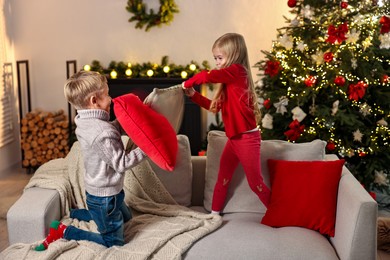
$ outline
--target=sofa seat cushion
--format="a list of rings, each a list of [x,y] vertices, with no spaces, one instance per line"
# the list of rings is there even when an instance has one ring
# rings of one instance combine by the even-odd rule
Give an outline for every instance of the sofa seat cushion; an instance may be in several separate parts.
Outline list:
[[[263,214],[259,213],[231,213],[223,215],[223,223],[220,228],[195,243],[185,254],[184,259],[211,259],[215,260],[238,259],[244,259],[248,260],[255,259],[278,259],[301,260],[327,260],[338,259],[335,251],[327,239],[318,232],[303,228],[297,227],[272,228],[268,226],[260,224]]]

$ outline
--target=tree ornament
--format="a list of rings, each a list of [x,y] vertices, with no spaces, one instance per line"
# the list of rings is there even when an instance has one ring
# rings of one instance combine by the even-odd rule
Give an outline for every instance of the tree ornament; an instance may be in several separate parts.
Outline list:
[[[276,113],[280,113],[280,114],[284,115],[285,112],[287,112],[287,108],[286,107],[288,104],[288,98],[285,96],[283,96],[279,98],[279,102],[275,103],[274,106],[276,109]]]
[[[295,7],[297,3],[297,1],[295,0],[288,0],[288,6],[291,8]]]
[[[380,33],[383,34],[389,33],[390,31],[390,17],[385,15],[380,18],[379,22],[381,25]]]
[[[348,31],[348,26],[347,22],[343,22],[345,23],[339,25],[337,28],[333,25],[329,25],[328,30],[328,37],[325,41],[333,44],[340,44],[347,39],[346,34]]]
[[[364,81],[360,81],[356,84],[350,84],[348,90],[348,98],[351,100],[353,100],[357,101],[365,96],[366,89],[368,86]]]
[[[272,105],[272,103],[270,99],[266,99],[265,101],[264,99],[263,106],[267,109],[269,109]]]
[[[304,81],[304,82],[307,87],[311,87],[315,85],[316,83],[316,77],[315,77],[311,75],[307,77]]]
[[[325,62],[329,62],[328,63],[332,61],[333,61],[334,57],[333,53],[331,52],[327,52],[324,54],[324,58]]]
[[[292,115],[293,120],[298,120],[296,121],[300,122],[308,115],[298,106],[294,108],[291,111],[293,115],[293,117]]]
[[[174,14],[180,12],[174,0],[160,0],[160,5],[159,10],[156,14],[153,9],[150,9],[149,12],[146,11],[147,7],[143,2],[143,0],[128,0],[126,10],[132,14],[133,14],[129,20],[129,22],[137,21],[135,27],[141,29],[146,25],[145,31],[149,31],[150,28],[154,26],[159,26],[159,27],[163,24],[169,24],[173,20]]]
[[[332,110],[332,114],[333,116],[336,115],[337,111],[338,113],[339,105],[340,101],[338,100],[337,100],[333,102],[332,108],[331,112]]]
[[[389,83],[389,76],[385,74],[386,75],[383,75],[381,82],[385,84]]]
[[[329,141],[328,143],[327,141],[326,149],[329,151],[334,151],[336,147],[335,143],[331,141]]]
[[[281,62],[277,61],[267,60],[265,68],[264,73],[272,77],[276,76],[279,72],[281,70],[280,63]]]
[[[348,2],[342,1],[340,5],[342,9],[346,9],[348,6]]]
[[[379,39],[381,43],[379,47],[382,49],[390,49],[390,33],[385,33],[387,34],[381,34],[379,37]]]
[[[362,141],[363,133],[360,132],[360,129],[357,129],[357,130],[353,132],[354,141],[362,142],[360,141]]]
[[[272,114],[271,116],[268,112],[262,119],[262,127],[268,129],[273,129],[273,119]]]
[[[389,179],[387,178],[387,174],[382,170],[379,171],[375,170],[375,176],[374,183],[378,184],[380,186],[389,186]]]
[[[285,131],[284,134],[287,138],[287,139],[291,141],[295,141],[300,137],[304,130],[305,126],[300,124],[298,121],[299,120],[293,120],[289,125],[290,130]]]
[[[336,76],[335,80],[334,78],[334,83],[339,86],[343,86],[345,83],[345,78],[343,76],[339,75],[340,76]]]

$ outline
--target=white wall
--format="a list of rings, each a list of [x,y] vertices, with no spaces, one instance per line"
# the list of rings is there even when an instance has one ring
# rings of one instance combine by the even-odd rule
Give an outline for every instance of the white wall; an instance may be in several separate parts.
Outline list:
[[[4,0],[4,7],[6,18],[6,26],[9,39],[15,50],[15,60],[28,59],[30,64],[31,94],[32,108],[39,108],[50,111],[67,108],[67,104],[63,96],[63,84],[66,78],[66,60],[77,60],[79,68],[95,59],[100,61],[106,67],[110,61],[148,62],[149,61],[159,63],[163,55],[168,55],[171,61],[177,64],[186,64],[193,60],[200,62],[207,60],[213,65],[211,47],[216,38],[227,32],[239,32],[245,37],[252,65],[264,57],[260,50],[270,50],[272,42],[276,36],[276,29],[285,25],[283,15],[288,15],[287,1],[249,0],[175,0],[181,12],[176,14],[171,25],[152,29],[148,32],[134,28],[134,23],[127,22],[131,14],[126,11],[127,0],[36,0],[32,1],[20,0]],[[143,0],[154,6],[159,5],[157,0]],[[253,73],[257,73],[254,68]]]

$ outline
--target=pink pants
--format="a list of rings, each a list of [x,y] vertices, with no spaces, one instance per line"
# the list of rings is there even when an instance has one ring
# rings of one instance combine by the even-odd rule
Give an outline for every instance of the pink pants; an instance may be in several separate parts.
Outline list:
[[[243,133],[228,139],[228,140],[221,156],[218,176],[213,195],[212,208],[213,211],[220,211],[223,209],[229,185],[235,170],[237,168],[239,163],[241,163],[243,167],[249,185],[252,190],[259,198],[266,207],[268,207],[270,196],[270,189],[264,184],[261,172],[260,151],[261,139],[260,132],[256,131],[255,132]]]

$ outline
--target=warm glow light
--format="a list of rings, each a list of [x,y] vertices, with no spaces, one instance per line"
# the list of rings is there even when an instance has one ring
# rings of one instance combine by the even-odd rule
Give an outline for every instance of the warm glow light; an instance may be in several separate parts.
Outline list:
[[[117,77],[117,72],[114,70],[112,70],[110,74],[110,76],[112,79],[116,79]]]
[[[132,74],[132,71],[129,67],[125,72],[125,73],[129,78]]]
[[[188,74],[186,71],[182,71],[181,73],[181,77],[184,79],[185,78],[187,78]]]
[[[169,73],[170,69],[170,67],[169,66],[165,66],[164,65],[163,70],[165,73]]]
[[[91,69],[90,65],[86,64],[87,65],[84,65],[83,69],[86,71],[90,71]]]
[[[149,69],[147,72],[147,76],[152,77],[154,73],[153,70]]]
[[[191,64],[189,67],[189,68],[191,71],[195,71],[196,69],[196,65],[195,64]]]

